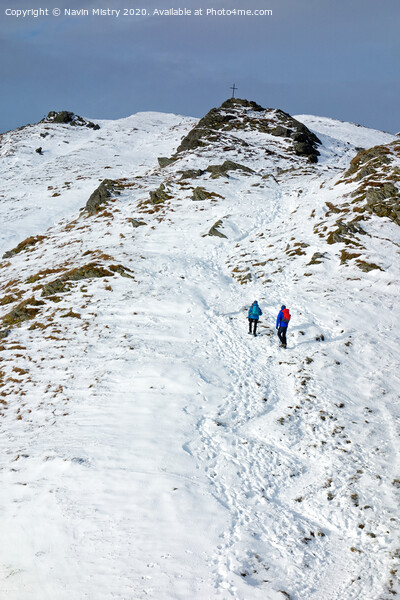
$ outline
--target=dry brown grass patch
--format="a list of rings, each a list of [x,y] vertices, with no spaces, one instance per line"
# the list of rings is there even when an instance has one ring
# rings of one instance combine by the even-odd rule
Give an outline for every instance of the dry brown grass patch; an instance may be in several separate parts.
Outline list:
[[[8,258],[13,256],[25,250],[31,250],[37,243],[41,242],[45,239],[45,236],[37,235],[39,236],[31,236],[27,238],[18,244],[15,248],[11,250],[6,252],[3,256],[3,258]]]
[[[12,370],[17,373],[21,375],[27,374],[28,372],[29,371],[18,367],[13,367],[13,369]]]

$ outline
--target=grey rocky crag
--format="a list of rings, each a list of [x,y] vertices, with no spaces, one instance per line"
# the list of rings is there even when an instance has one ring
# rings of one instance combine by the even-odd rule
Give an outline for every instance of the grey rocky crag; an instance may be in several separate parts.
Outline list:
[[[373,213],[380,217],[386,217],[400,226],[400,193],[398,188],[391,182],[384,183],[379,189],[370,188],[366,192],[365,198],[366,200],[366,209],[369,213]]]
[[[134,228],[137,228],[141,226],[145,226],[147,224],[144,221],[132,218],[131,217],[130,222]]]
[[[95,262],[93,262],[71,270],[53,281],[46,284],[42,287],[42,296],[45,297],[50,296],[68,291],[72,283],[78,281],[85,279],[89,279],[111,277],[117,273],[124,277],[133,277],[127,272],[131,270],[121,265],[109,265],[105,266]]]
[[[197,201],[203,201],[211,198],[212,194],[209,192],[203,187],[198,186],[193,190],[192,199],[192,200]]]
[[[69,111],[50,111],[46,117],[41,122],[51,123],[68,124],[73,126],[77,126],[86,127],[95,130],[101,129],[99,125],[85,119],[84,118]]]
[[[105,179],[101,183],[91,195],[88,200],[85,207],[86,212],[91,216],[96,214],[102,209],[104,204],[114,195],[119,195],[121,187],[117,182],[113,180]]]
[[[357,221],[347,222],[342,221],[341,219],[336,222],[337,227],[334,231],[330,232],[327,237],[327,243],[330,244],[337,243],[358,244],[355,239],[355,234],[362,235],[366,235],[365,231]]]
[[[343,193],[343,201],[336,204],[327,202],[328,210],[325,217],[335,216],[335,221],[328,227],[322,222],[314,228],[315,233],[319,233],[320,237],[325,237],[328,244],[343,244],[341,251],[341,265],[353,260],[355,265],[364,272],[384,269],[373,262],[362,261],[362,252],[366,250],[362,237],[367,238],[371,235],[362,224],[375,216],[387,219],[396,225],[400,225],[400,145],[398,140],[390,143],[373,147],[368,149],[361,149],[351,161],[349,167],[335,185],[344,185],[351,186],[349,191]],[[359,253],[353,253],[350,249],[357,249]]]
[[[172,198],[172,196],[166,192],[165,184],[160,184],[159,188],[153,191],[149,191],[150,199],[150,203],[154,205],[161,204],[168,200]]]
[[[245,166],[234,162],[230,160],[226,160],[220,165],[209,165],[206,170],[211,173],[211,178],[217,178],[221,176],[228,176],[228,172],[234,170],[238,170],[248,174],[252,174],[255,172],[250,168]]]
[[[357,183],[357,188],[351,193],[353,210],[359,214],[359,219],[364,220],[373,214],[379,217],[388,219],[400,226],[400,144],[396,141],[389,144],[375,147],[360,151],[352,160],[349,167],[340,183]]]
[[[203,235],[203,237],[209,236],[214,237],[218,237],[227,239],[227,236],[222,233],[219,229],[219,227],[223,224],[222,220],[218,220],[209,230],[207,234]]]
[[[169,165],[175,162],[177,159],[173,157],[170,158],[166,157],[158,157],[158,161],[160,168],[164,168]]]
[[[228,177],[228,172],[231,171],[238,170],[248,174],[253,174],[254,170],[244,165],[234,162],[230,160],[225,160],[222,164],[210,165],[205,169],[189,169],[177,172],[181,175],[181,180],[186,179],[194,179],[206,174],[207,173],[211,173],[211,178],[215,179],[222,176]]]
[[[193,189],[192,200],[197,201],[203,201],[209,199],[214,199],[219,198],[223,199],[224,197],[219,194],[212,192],[207,191],[204,187],[199,186]]]
[[[267,134],[286,138],[292,142],[292,150],[295,155],[306,157],[309,162],[317,162],[319,153],[317,147],[322,142],[305,125],[299,122],[287,113],[278,109],[265,109],[254,102],[242,99],[229,99],[218,108],[211,109],[183,139],[177,149],[177,153],[206,146],[211,143],[223,140],[223,135],[242,130],[246,131],[257,130]],[[245,141],[235,137],[234,144],[248,145]]]
[[[324,259],[328,256],[327,255],[326,253],[318,252],[314,252],[310,260],[307,264],[308,265],[322,264]]]
[[[181,180],[188,179],[192,179],[197,178],[205,174],[206,172],[205,170],[199,169],[185,169],[187,170],[178,171],[178,172],[181,176]]]

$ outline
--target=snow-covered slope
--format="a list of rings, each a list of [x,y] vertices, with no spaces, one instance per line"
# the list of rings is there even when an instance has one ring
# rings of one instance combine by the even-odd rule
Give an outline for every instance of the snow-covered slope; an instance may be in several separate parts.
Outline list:
[[[83,127],[43,122],[4,134],[0,138],[0,178],[2,182],[0,194],[2,217],[5,228],[0,239],[0,255],[9,247],[16,245],[26,237],[40,233],[63,217],[74,214],[83,206],[98,181],[126,176],[143,175],[157,164],[157,153],[171,153],[178,138],[186,134],[197,120],[176,115],[147,112],[116,121],[97,120],[99,131]],[[42,147],[42,154],[35,152]]]
[[[306,125],[310,129],[320,135],[325,135],[342,142],[356,147],[367,148],[380,144],[386,144],[396,140],[397,136],[389,133],[364,127],[360,125],[352,123],[339,121],[331,118],[308,115],[296,115],[295,118]]]
[[[113,123],[103,122],[99,131],[51,125],[53,158],[32,155],[32,129],[10,133],[20,177],[13,180],[13,202],[1,204],[5,219],[10,219],[3,246],[8,252],[21,233],[33,236],[0,263],[1,337],[0,400],[2,406],[0,591],[7,600],[137,600],[147,598],[158,600],[282,600],[379,600],[398,594],[399,535],[398,373],[400,268],[398,258],[400,238],[393,196],[398,188],[399,148],[381,132],[363,131],[371,146],[390,143],[371,155],[361,154],[350,164],[360,140],[359,127],[332,121],[330,133],[322,132],[321,118],[300,119],[320,138],[318,163],[310,162],[295,144],[314,140],[284,113],[230,100],[186,136],[197,120],[146,113]],[[71,182],[47,231],[48,220],[17,220],[25,208],[35,215],[28,186],[60,188],[63,178]],[[274,320],[283,302],[292,310],[287,350],[278,347]],[[115,180],[109,197],[93,211],[78,212],[103,177]],[[258,338],[247,335],[247,307],[257,298],[263,311]],[[8,199],[12,170],[9,163],[2,195]],[[387,195],[383,200],[367,194],[375,185]],[[76,148],[61,158],[63,138]],[[156,163],[157,155],[172,158],[162,170]]]

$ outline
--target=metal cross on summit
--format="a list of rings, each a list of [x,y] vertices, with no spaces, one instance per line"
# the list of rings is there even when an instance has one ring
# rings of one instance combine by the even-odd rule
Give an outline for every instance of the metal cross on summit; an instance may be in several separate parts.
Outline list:
[[[232,88],[232,98],[236,97],[235,96],[235,90],[239,89],[235,86],[235,84],[232,84],[234,85],[230,87],[231,90]]]

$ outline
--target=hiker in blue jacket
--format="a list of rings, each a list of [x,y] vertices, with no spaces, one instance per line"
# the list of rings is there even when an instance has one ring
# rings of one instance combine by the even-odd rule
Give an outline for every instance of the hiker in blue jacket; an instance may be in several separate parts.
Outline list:
[[[288,325],[291,317],[289,311],[283,304],[279,313],[277,317],[276,326],[277,331],[278,329],[278,336],[280,340],[282,347],[285,348],[287,347],[287,343],[286,336]]]
[[[258,336],[257,335],[256,331],[259,317],[263,314],[259,306],[257,301],[254,301],[252,305],[250,307],[248,312],[249,328],[249,334],[253,334],[254,336]]]

